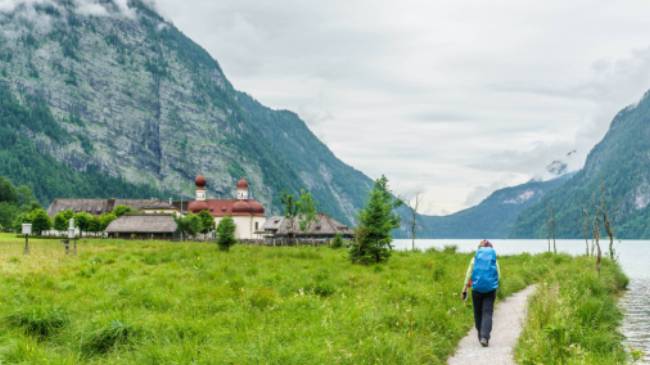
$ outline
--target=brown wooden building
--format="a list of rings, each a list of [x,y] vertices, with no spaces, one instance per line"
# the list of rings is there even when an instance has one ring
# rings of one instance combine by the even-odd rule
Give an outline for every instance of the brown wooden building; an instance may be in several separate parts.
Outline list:
[[[293,219],[294,220],[281,216],[277,216],[267,219],[263,227],[264,234],[266,242],[274,244],[282,244],[294,242],[305,243],[327,243],[337,235],[341,235],[345,239],[350,239],[354,237],[354,232],[351,228],[324,214],[320,213],[316,215],[315,220],[308,225],[305,230],[301,230],[300,223],[300,216]]]

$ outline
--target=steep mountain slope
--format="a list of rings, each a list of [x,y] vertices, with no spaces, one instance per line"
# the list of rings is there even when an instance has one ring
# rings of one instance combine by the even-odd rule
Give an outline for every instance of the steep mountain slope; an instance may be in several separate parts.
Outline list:
[[[13,145],[1,144],[1,153],[16,164],[0,164],[0,174],[31,186],[43,202],[58,196],[79,196],[192,195],[193,177],[200,172],[208,178],[210,193],[215,196],[230,196],[234,181],[243,176],[248,177],[254,196],[275,211],[279,210],[279,198],[282,191],[295,192],[302,188],[310,189],[325,211],[346,222],[352,221],[371,185],[370,179],[340,161],[309,130],[296,114],[266,108],[247,95],[236,91],[212,57],[139,0],[131,0],[128,7],[112,0],[43,0],[25,2],[0,14],[0,90],[12,100],[12,106],[30,115],[33,122],[12,123],[3,115],[0,127],[15,142],[34,152],[30,158],[52,168],[46,171],[30,170],[20,174],[15,171],[28,163]],[[49,174],[61,171],[54,184],[69,187],[38,190],[44,174]]]
[[[434,238],[505,238],[509,236],[521,212],[540,202],[545,195],[561,187],[571,178],[573,174],[568,174],[549,181],[531,181],[524,184],[495,191],[478,205],[448,216],[421,216],[419,223],[421,229],[420,236]]]
[[[549,194],[538,204],[529,208],[521,214],[513,231],[512,235],[516,237],[546,237],[545,222],[548,218],[546,207],[551,207],[556,211],[557,233],[559,237],[582,237],[582,225],[581,210],[586,207],[592,215],[595,210],[593,206],[601,201],[601,185],[605,192],[604,197],[613,221],[616,235],[622,238],[650,238],[650,93],[646,93],[637,105],[625,108],[615,116],[609,130],[603,139],[589,154],[584,168],[561,188]]]

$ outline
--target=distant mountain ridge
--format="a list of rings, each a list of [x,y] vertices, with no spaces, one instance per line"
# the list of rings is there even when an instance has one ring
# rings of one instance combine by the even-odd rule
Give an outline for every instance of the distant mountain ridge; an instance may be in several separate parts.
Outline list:
[[[447,216],[420,216],[419,221],[419,237],[426,238],[509,238],[520,214],[524,211],[540,202],[545,195],[562,187],[574,174],[567,174],[548,181],[532,181],[516,186],[497,190],[477,205]]]
[[[207,177],[209,192],[214,197],[231,197],[235,181],[244,176],[249,180],[253,195],[265,204],[270,212],[280,212],[280,196],[283,192],[296,193],[303,188],[311,191],[323,211],[347,223],[353,221],[372,184],[371,179],[341,161],[315,136],[294,112],[271,110],[233,87],[216,61],[206,52],[140,0],[130,0],[127,7],[113,0],[103,0],[90,7],[77,6],[85,1],[44,0],[37,2],[25,1],[0,14],[0,94],[3,98],[0,119],[0,134],[5,137],[0,143],[0,175],[6,175],[16,183],[29,185],[44,205],[56,197],[151,197],[192,196],[194,176],[200,173]]]
[[[585,165],[581,170],[544,183],[534,182],[498,191],[476,206],[448,216],[420,218],[421,237],[442,238],[478,238],[485,237],[508,238],[545,238],[549,236],[548,223],[552,210],[556,224],[555,236],[562,238],[583,238],[584,210],[589,214],[589,238],[593,234],[591,225],[598,211],[596,207],[604,199],[609,217],[612,222],[616,238],[650,239],[650,90],[641,99],[637,104],[624,108],[615,116],[607,133],[588,155]],[[605,235],[601,216],[601,236]]]
[[[628,238],[645,239],[650,238],[650,92],[647,92],[637,104],[624,108],[615,116],[607,133],[588,155],[584,168],[558,189],[544,197],[541,202],[529,208],[520,215],[512,233],[512,237],[546,237],[545,221],[549,218],[546,207],[550,207],[556,212],[557,230],[558,237],[582,238],[582,208],[586,209],[593,220],[594,204],[600,204],[602,188],[605,192],[604,197],[616,236],[620,238]]]

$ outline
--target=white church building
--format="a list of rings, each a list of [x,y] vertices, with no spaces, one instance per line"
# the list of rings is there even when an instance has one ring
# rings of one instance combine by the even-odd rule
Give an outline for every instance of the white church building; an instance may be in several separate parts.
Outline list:
[[[263,226],[266,220],[265,215],[265,210],[262,204],[255,200],[249,198],[249,183],[243,178],[236,183],[236,199],[207,199],[207,182],[204,176],[198,175],[195,180],[196,188],[196,196],[194,201],[189,202],[188,206],[188,210],[193,213],[198,213],[204,210],[208,211],[214,218],[216,226],[226,216],[232,217],[236,226],[235,237],[240,240],[262,239],[262,235],[257,233],[263,231]]]

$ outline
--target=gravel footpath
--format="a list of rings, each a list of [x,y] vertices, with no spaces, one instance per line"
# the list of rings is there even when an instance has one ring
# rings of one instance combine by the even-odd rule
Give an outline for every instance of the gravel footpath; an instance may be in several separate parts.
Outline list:
[[[461,340],[455,354],[448,361],[448,365],[479,365],[483,364],[492,365],[505,365],[516,364],[514,360],[514,349],[526,318],[528,300],[535,290],[535,286],[531,285],[525,289],[513,295],[498,303],[495,310],[493,318],[493,327],[489,347],[483,349],[478,340],[476,331],[473,326],[467,336]]]

